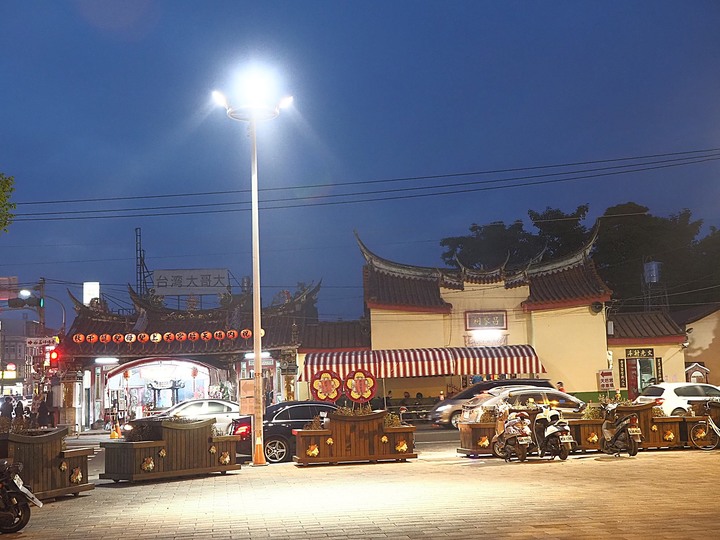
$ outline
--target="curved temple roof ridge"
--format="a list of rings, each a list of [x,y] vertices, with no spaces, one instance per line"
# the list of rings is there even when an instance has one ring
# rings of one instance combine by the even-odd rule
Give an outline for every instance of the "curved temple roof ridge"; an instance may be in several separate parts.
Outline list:
[[[523,268],[513,271],[505,270],[510,256],[499,266],[490,270],[468,268],[458,261],[458,269],[417,266],[400,263],[386,259],[375,254],[362,242],[356,230],[354,234],[360,250],[368,265],[384,273],[405,277],[451,283],[499,281],[504,280],[508,283],[521,283],[526,281],[529,276],[540,275],[581,265],[587,261],[598,234],[599,222],[596,223],[588,241],[575,252],[563,257],[544,262],[541,261],[547,252],[547,247],[531,258]]]

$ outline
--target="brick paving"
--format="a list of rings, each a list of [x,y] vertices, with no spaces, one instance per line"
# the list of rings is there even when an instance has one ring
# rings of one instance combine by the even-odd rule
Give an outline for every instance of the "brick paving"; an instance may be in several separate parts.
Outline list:
[[[505,463],[494,458],[471,459],[444,452],[426,452],[406,463],[389,463],[299,467],[291,463],[261,467],[246,466],[232,473],[171,481],[129,484],[95,479],[96,490],[49,502],[41,509],[33,507],[31,521],[23,532],[3,538],[108,540],[171,539],[346,539],[466,539],[480,536],[497,539],[695,539],[717,537],[720,524],[717,499],[720,482],[720,451],[663,450],[642,452],[635,458],[606,456],[594,453],[573,455],[565,462],[534,457],[525,463]]]

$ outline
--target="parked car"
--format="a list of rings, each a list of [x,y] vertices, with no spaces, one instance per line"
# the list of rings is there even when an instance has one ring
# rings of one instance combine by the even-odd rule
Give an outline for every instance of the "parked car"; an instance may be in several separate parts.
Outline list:
[[[550,381],[546,379],[498,379],[500,380],[481,381],[437,403],[429,413],[430,422],[448,428],[457,428],[458,423],[461,418],[463,405],[470,399],[491,389],[501,386],[529,385],[552,388],[555,388]]]
[[[508,403],[512,406],[516,405],[527,407],[532,403],[539,405],[547,405],[562,412],[564,416],[570,417],[580,414],[586,408],[586,403],[573,396],[552,388],[525,386],[521,387],[506,387],[497,392],[493,392],[478,396],[468,401],[463,407],[462,421],[478,422],[484,411],[493,410],[500,404],[504,402]]]
[[[332,403],[316,401],[288,401],[266,407],[263,423],[263,434],[265,459],[269,463],[277,463],[290,460],[295,453],[296,439],[292,433],[292,429],[302,429],[316,417],[336,410],[337,406]],[[251,416],[243,416],[234,420],[229,433],[243,437],[237,446],[237,452],[246,455],[253,455]]]
[[[684,416],[688,414],[693,402],[706,401],[710,399],[720,400],[720,388],[710,384],[692,383],[682,382],[684,383],[659,383],[648,386],[643,391],[632,403],[638,404],[655,403],[655,405],[661,407],[664,413],[669,416]]]
[[[216,427],[224,433],[227,431],[233,418],[239,414],[240,408],[238,403],[220,399],[209,398],[211,399],[197,399],[187,400],[177,404],[167,409],[154,417],[161,418],[180,417],[184,418],[201,419],[215,418],[216,422]]]

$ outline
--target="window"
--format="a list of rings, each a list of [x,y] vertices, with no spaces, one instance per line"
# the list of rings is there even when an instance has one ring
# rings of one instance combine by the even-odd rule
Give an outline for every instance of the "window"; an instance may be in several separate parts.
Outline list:
[[[660,397],[664,393],[664,389],[662,387],[656,386],[650,386],[646,388],[642,392],[641,396],[653,397]]]
[[[212,414],[213,413],[222,413],[231,412],[230,407],[220,402],[210,401],[212,402],[208,402],[208,412]]]
[[[312,411],[310,407],[302,406],[297,406],[289,408],[290,418],[293,420],[303,420],[308,422],[312,420]]]
[[[286,409],[281,411],[277,414],[276,415],[273,420],[276,421],[286,421],[290,419],[290,416],[289,409]]]
[[[720,398],[720,389],[717,388],[712,386],[705,386],[701,387],[703,388],[705,396],[715,398]]]
[[[675,389],[675,395],[683,397],[704,397],[704,393],[701,387],[697,385],[690,385],[688,386],[679,387]]]
[[[183,415],[189,416],[202,413],[203,403],[192,403],[181,410]]]

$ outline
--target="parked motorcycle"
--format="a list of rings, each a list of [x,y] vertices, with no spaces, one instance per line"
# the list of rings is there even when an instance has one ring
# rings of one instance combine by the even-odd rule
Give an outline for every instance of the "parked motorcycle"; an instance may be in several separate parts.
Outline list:
[[[548,453],[553,459],[556,455],[562,460],[566,460],[570,453],[575,442],[570,432],[569,426],[566,420],[562,419],[561,412],[555,409],[543,406],[541,412],[536,416],[533,428],[533,433],[539,456],[543,457]]]
[[[26,526],[30,518],[30,503],[42,508],[43,503],[25,486],[19,474],[23,468],[22,463],[13,463],[3,458],[0,462],[0,533],[11,533],[18,532]]]
[[[636,413],[631,413],[622,417],[618,417],[616,409],[617,403],[611,403],[602,405],[604,419],[601,430],[603,435],[600,439],[600,450],[605,453],[618,456],[623,452],[627,452],[629,456],[634,456],[638,453],[639,445],[642,439],[642,435],[641,430],[638,425],[638,417]]]
[[[513,455],[517,456],[518,460],[522,462],[526,460],[529,446],[532,442],[532,433],[530,427],[530,419],[528,413],[520,411],[507,414],[506,418],[502,424],[502,430],[495,435],[492,440],[492,450],[495,455],[499,457],[503,457],[506,461],[510,461]]]

